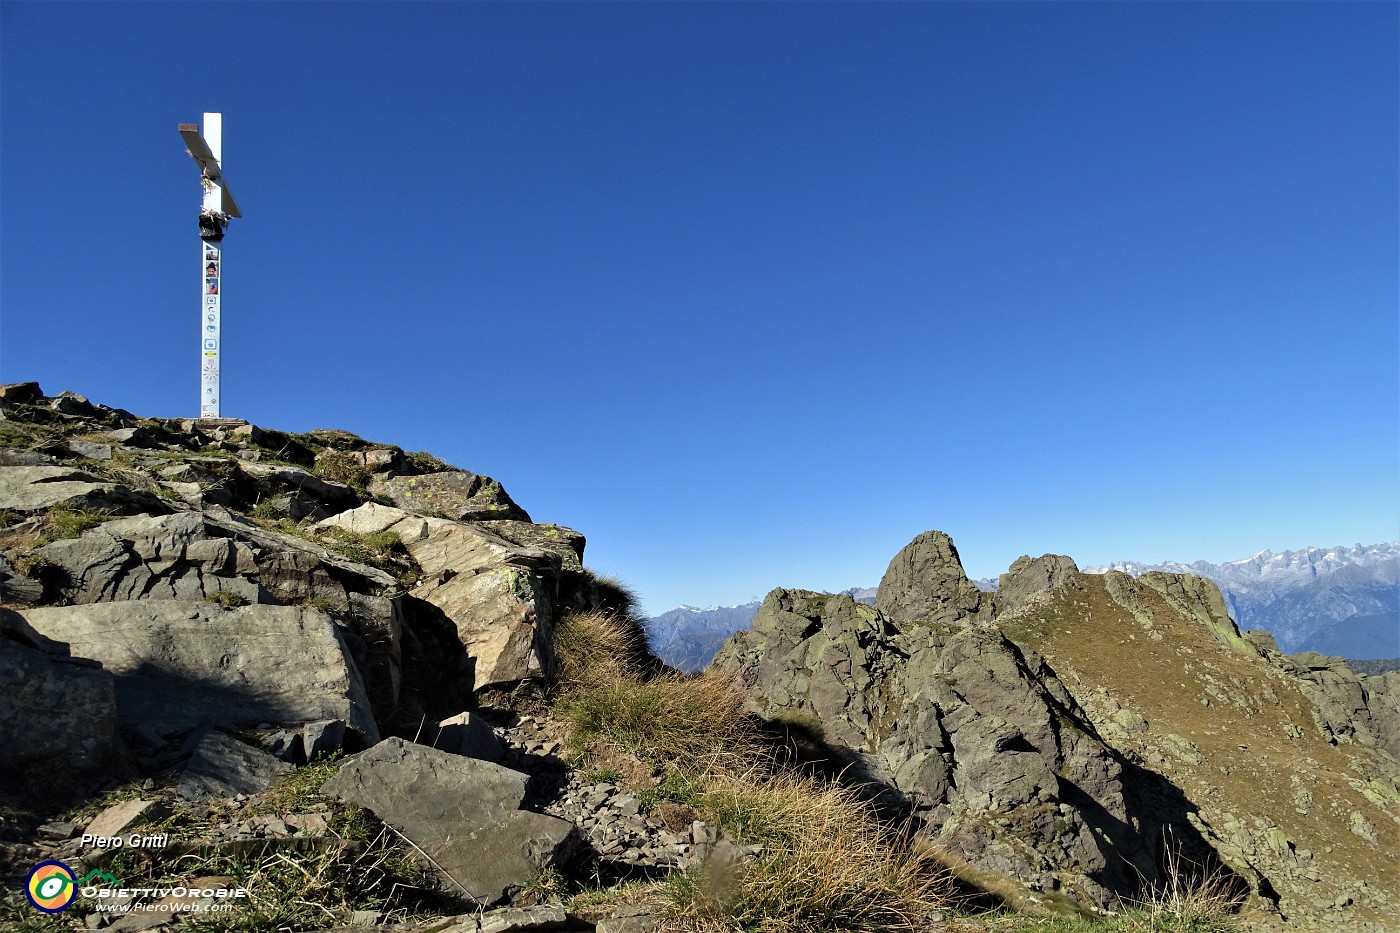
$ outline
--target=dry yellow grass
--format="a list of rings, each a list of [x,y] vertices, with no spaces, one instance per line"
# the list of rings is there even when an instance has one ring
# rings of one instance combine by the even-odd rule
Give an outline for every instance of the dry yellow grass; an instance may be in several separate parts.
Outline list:
[[[797,933],[801,931],[923,931],[949,904],[952,877],[930,849],[911,836],[885,828],[851,790],[787,774],[752,773],[745,775],[714,775],[693,799],[693,806],[743,841],[764,847],[754,861],[710,862],[698,870],[672,880],[666,887],[668,928],[699,933],[730,931]]]
[[[579,764],[605,767],[620,777],[629,772],[617,762],[630,758],[649,770],[645,788],[658,803],[669,798],[745,844],[762,846],[758,858],[734,861],[717,860],[631,895],[664,901],[667,930],[709,933],[746,930],[755,933],[825,933],[923,930],[948,901],[952,878],[930,849],[910,837],[885,828],[851,790],[780,770],[773,754],[745,708],[745,697],[729,678],[708,673],[693,677],[650,673],[636,624],[613,615],[590,613],[563,619],[555,634],[559,673],[554,712],[565,725],[567,740]]]

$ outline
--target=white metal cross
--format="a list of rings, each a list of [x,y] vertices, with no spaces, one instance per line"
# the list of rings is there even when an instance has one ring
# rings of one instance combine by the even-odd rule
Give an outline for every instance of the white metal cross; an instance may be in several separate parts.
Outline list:
[[[242,216],[223,176],[221,163],[222,114],[205,112],[203,134],[197,124],[180,124],[178,128],[187,145],[189,153],[200,166],[203,198],[199,220],[201,244],[201,359],[200,418],[220,418],[221,302],[222,242],[228,218]]]

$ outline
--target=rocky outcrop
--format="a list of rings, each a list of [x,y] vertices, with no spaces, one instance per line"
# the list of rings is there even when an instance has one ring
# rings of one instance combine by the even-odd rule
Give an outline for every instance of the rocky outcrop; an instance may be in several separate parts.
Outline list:
[[[1134,871],[1156,875],[1152,861],[1126,829],[1130,818],[1119,757],[1101,741],[1069,693],[1039,656],[1015,646],[982,619],[995,609],[968,581],[947,535],[926,532],[897,555],[882,582],[876,608],[856,603],[849,597],[777,589],[766,598],[750,632],[737,634],[715,658],[712,668],[732,674],[751,690],[756,710],[768,717],[804,714],[818,721],[825,739],[847,750],[857,771],[900,792],[919,812],[927,831],[943,845],[984,869],[1013,873],[1044,889],[1068,888],[1094,903],[1106,904],[1135,886]],[[1003,579],[1018,601],[1049,583],[1056,561],[1025,561]],[[881,605],[901,615],[902,624],[886,616]]]
[[[1378,745],[1400,762],[1400,672],[1391,671],[1383,674],[1364,677],[1361,682],[1367,698],[1367,706],[1372,715],[1372,719]]]
[[[386,496],[401,508],[460,521],[512,520],[530,523],[529,515],[512,501],[498,481],[464,471],[450,471],[419,476],[401,476],[378,481],[370,488],[373,493]]]
[[[139,490],[133,490],[84,470],[61,465],[7,465],[0,468],[0,508],[23,513],[36,513],[57,507],[110,512],[114,514],[130,514],[140,511],[165,512],[169,507],[158,498]]]
[[[422,570],[423,578],[412,595],[437,607],[455,624],[460,639],[474,663],[474,681],[478,689],[509,687],[524,680],[541,677],[552,669],[551,634],[558,604],[572,600],[564,581],[581,573],[582,536],[562,526],[527,524],[519,521],[463,522],[424,516],[373,502],[324,520],[319,527],[336,528],[360,534],[394,534]]]
[[[882,615],[897,624],[914,622],[927,626],[957,622],[978,612],[984,604],[983,595],[967,577],[951,538],[943,532],[929,531],[918,535],[892,559],[880,583],[875,605]]]
[[[367,808],[406,837],[427,856],[444,881],[481,905],[495,904],[523,886],[541,872],[561,864],[577,841],[575,826],[565,821],[519,808],[525,796],[527,775],[506,768],[391,738],[373,748],[350,758],[322,788],[324,793]]]
[[[1025,605],[1034,597],[1050,590],[1069,579],[1079,570],[1072,558],[1061,555],[1045,555],[1037,558],[1023,556],[1014,561],[1008,571],[999,577],[996,592],[997,602],[1002,611],[1013,611]]]
[[[750,688],[753,708],[766,717],[817,728],[852,775],[904,797],[930,837],[977,868],[1014,875],[1034,890],[1062,890],[1082,901],[1108,907],[1153,885],[1183,861],[1251,892],[1261,908],[1303,915],[1351,898],[1306,892],[1322,875],[1311,866],[1322,844],[1305,848],[1292,835],[1316,832],[1289,825],[1288,810],[1270,808],[1270,819],[1253,827],[1221,803],[1258,798],[1249,780],[1233,780],[1247,736],[1223,759],[1215,719],[1262,715],[1294,703],[1313,720],[1285,722],[1278,735],[1321,756],[1328,747],[1359,749],[1365,757],[1351,757],[1351,837],[1380,840],[1400,815],[1393,789],[1394,759],[1382,750],[1394,740],[1391,684],[1383,678],[1357,678],[1337,659],[1280,657],[1268,639],[1241,635],[1213,584],[1185,574],[1085,576],[1064,556],[1022,557],[999,580],[998,593],[975,596],[947,536],[926,532],[898,554],[884,578],[875,609],[825,594],[776,589],[765,601],[750,632],[736,634],[712,662]],[[1310,813],[1311,797],[1296,790],[1296,813]],[[1370,910],[1389,903],[1384,892],[1370,891]],[[1197,724],[1195,710],[1229,709]],[[1208,781],[1199,774],[1212,761],[1218,769]]]

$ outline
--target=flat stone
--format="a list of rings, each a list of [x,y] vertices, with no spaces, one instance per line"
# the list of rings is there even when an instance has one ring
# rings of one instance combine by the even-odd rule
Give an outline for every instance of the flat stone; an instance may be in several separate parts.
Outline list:
[[[350,758],[322,788],[322,793],[366,807],[424,851],[444,880],[481,904],[494,904],[518,890],[541,872],[557,865],[570,854],[576,840],[574,825],[556,818],[518,809],[525,796],[527,775],[490,763],[447,753],[394,737]]]
[[[102,811],[89,823],[83,832],[100,837],[109,837],[122,835],[132,826],[141,821],[152,821],[160,819],[169,814],[170,807],[162,801],[142,799],[133,799],[116,804]]]
[[[36,830],[36,836],[47,841],[58,842],[70,839],[77,832],[77,826],[72,822],[51,822],[40,825]]]

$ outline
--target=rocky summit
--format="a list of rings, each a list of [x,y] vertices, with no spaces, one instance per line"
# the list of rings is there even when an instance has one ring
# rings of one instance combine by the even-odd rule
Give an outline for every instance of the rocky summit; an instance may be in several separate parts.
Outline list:
[[[22,382],[0,388],[0,928],[29,929],[379,929],[475,931],[964,931],[1037,929],[1042,916],[1100,925],[1173,910],[1172,891],[1210,889],[1226,926],[1106,926],[1102,929],[1392,930],[1400,908],[1400,674],[1357,675],[1335,657],[1281,654],[1268,635],[1239,632],[1215,584],[1184,573],[1082,573],[1068,556],[1021,557],[988,593],[967,578],[951,538],[927,531],[895,554],[873,600],[777,588],[700,675],[683,675],[652,657],[626,588],[587,569],[582,533],[532,518],[495,479],[340,430],[283,433],[237,420],[150,419]]]

